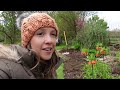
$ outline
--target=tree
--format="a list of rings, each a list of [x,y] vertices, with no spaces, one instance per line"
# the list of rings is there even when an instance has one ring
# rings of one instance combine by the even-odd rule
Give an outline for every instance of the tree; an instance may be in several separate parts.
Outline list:
[[[1,28],[0,32],[4,33],[0,35],[2,36],[3,38],[4,36],[4,43],[13,44],[20,40],[20,30],[18,30],[15,24],[16,22],[16,18],[18,14],[17,13],[19,12],[13,11],[4,11],[1,13],[1,17],[3,17],[3,24],[2,22],[0,26]]]
[[[53,12],[50,12],[50,15],[54,17],[57,23],[60,30],[60,38],[61,36],[64,41],[64,39],[63,32],[66,31],[67,39],[69,43],[67,44],[71,44],[71,41],[75,38],[77,34],[81,29],[84,25],[85,19],[86,17],[93,13],[94,12],[86,11],[57,11]]]
[[[106,22],[102,19],[101,19],[96,15],[94,16],[87,21],[83,29],[84,30],[82,30],[77,34],[76,38],[79,43],[80,43],[81,47],[89,48],[93,49],[91,48],[95,48],[96,43],[104,43],[102,44],[106,46],[107,45],[108,45],[109,40],[107,30],[108,29],[107,22]]]
[[[63,32],[66,31],[66,33],[68,41],[69,41],[75,36],[77,32],[76,29],[76,25],[75,21],[77,17],[77,15],[73,12],[75,11],[58,11],[53,13],[55,14],[53,15],[55,19],[59,29],[60,29],[60,38],[61,36],[64,41],[64,36]]]

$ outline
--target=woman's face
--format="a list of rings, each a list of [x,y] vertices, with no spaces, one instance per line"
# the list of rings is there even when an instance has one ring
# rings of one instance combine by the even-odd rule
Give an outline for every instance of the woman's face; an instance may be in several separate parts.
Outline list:
[[[57,33],[55,29],[53,28],[40,28],[40,29],[36,31],[33,37],[30,42],[31,46],[31,47],[36,53],[38,57],[39,57],[43,60],[50,60],[50,58],[51,58],[53,53],[55,50],[56,45]]]

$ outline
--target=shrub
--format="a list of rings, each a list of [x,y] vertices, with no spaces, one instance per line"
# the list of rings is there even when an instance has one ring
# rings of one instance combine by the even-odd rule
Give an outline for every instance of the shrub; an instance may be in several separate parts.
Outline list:
[[[103,43],[106,47],[108,45],[109,39],[107,30],[108,26],[107,28],[107,24],[103,19],[99,19],[99,17],[98,16],[94,16],[88,20],[85,25],[83,29],[79,31],[76,37],[76,41],[79,42],[80,42],[80,46],[85,48],[89,48],[92,49],[96,47],[95,44],[96,46],[96,42]]]

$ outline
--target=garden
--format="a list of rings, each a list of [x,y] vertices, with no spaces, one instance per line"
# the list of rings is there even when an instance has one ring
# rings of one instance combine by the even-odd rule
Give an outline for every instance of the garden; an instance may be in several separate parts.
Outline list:
[[[120,60],[119,62],[120,53],[119,51],[120,47],[116,49],[116,47],[112,46],[110,46],[110,50],[108,51],[104,51],[106,50],[99,52],[100,48],[97,47],[96,50],[92,50],[91,52],[91,50],[87,51],[86,49],[83,49],[83,51],[79,51],[74,49],[63,49],[59,51],[59,54],[64,60],[63,64],[60,66],[61,70],[59,71],[63,71],[61,75],[63,76],[61,77],[60,75],[60,79],[120,79]],[[84,53],[84,52],[88,52],[89,53]]]
[[[63,62],[57,70],[57,73],[58,79],[120,79],[120,31],[118,30],[114,30],[110,31],[107,22],[103,19],[99,18],[95,13],[95,11],[44,11],[54,18],[57,24],[60,31],[60,32],[56,48],[58,54],[63,60]],[[20,44],[21,40],[20,39],[20,31],[15,25],[17,16],[26,11],[2,11],[0,15],[1,19],[0,26],[0,43],[9,45],[10,44]],[[90,19],[88,17],[91,15]]]
[[[120,37],[120,31],[118,30],[110,31],[108,30],[109,28],[104,20],[95,15],[87,21],[77,34],[76,37],[67,41],[66,37],[69,38],[69,36],[65,35],[64,36],[64,42],[65,44],[63,46],[59,45],[56,47],[61,47],[61,49],[58,48],[58,52],[60,56],[64,59],[64,61],[62,65],[63,75],[62,73],[62,78],[67,79],[119,79],[120,77]],[[58,76],[59,78],[59,73]],[[71,45],[70,43],[71,41]]]

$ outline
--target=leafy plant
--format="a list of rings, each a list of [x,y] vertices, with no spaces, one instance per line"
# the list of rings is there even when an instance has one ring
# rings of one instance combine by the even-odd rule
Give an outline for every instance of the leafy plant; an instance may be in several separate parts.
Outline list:
[[[57,69],[57,78],[60,79],[64,79],[64,64],[62,62],[61,66]]]
[[[106,47],[108,45],[109,39],[108,33],[107,30],[108,26],[107,28],[107,24],[102,18],[101,20],[98,16],[94,16],[88,20],[84,26],[84,28],[78,32],[77,37],[76,35],[76,39],[79,43],[80,42],[81,47],[89,48],[90,49],[94,49],[96,46],[96,42],[103,43]]]
[[[70,48],[73,48],[77,50],[81,49],[80,48],[80,43],[78,43],[75,39],[72,43],[72,47]]]
[[[110,66],[105,63],[99,60],[98,59],[96,64],[94,64],[93,69],[94,69],[92,73],[91,71],[92,69],[91,65],[92,67],[92,64],[85,64],[84,69],[83,67],[84,72],[83,75],[85,80],[86,79],[108,79],[112,78],[111,73],[111,68],[109,67]]]
[[[96,45],[96,49],[89,49],[89,52],[87,48],[86,50],[85,48],[83,49],[82,50],[83,55],[86,55],[86,58],[85,58],[88,62],[88,64],[85,64],[84,69],[83,67],[84,71],[84,78],[94,79],[99,78],[111,78],[110,72],[111,74],[111,70],[109,66],[108,64],[107,66],[107,64],[103,62],[104,60],[104,58],[105,54],[106,56],[108,52],[108,48],[104,47],[103,47],[102,43],[97,43]],[[103,61],[100,61],[98,58],[101,56],[103,56],[102,59],[103,57]],[[88,52],[87,54],[84,52]]]

